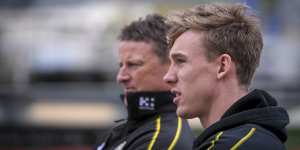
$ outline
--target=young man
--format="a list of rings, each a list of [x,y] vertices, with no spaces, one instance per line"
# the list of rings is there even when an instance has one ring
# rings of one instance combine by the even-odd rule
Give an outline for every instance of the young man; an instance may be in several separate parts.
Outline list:
[[[176,115],[176,106],[173,102],[174,95],[170,93],[170,88],[163,80],[163,76],[167,71],[170,63],[168,59],[168,52],[166,36],[166,32],[169,27],[164,23],[165,19],[158,15],[149,15],[144,19],[140,19],[131,23],[123,28],[119,37],[119,55],[120,67],[117,77],[117,81],[123,86],[124,92],[123,99],[128,111],[128,120],[124,123],[114,128],[104,140],[101,140],[98,149],[139,150],[187,150],[192,149],[194,138],[186,120],[182,119]]]
[[[164,78],[165,82],[172,86],[171,91],[176,94],[174,101],[177,105],[177,114],[184,118],[189,118],[198,117],[205,130],[196,140],[194,144],[194,149],[204,150],[205,149],[241,149],[245,150],[262,149],[285,149],[284,143],[287,138],[285,128],[289,121],[287,112],[282,108],[277,106],[277,102],[266,92],[262,90],[248,91],[249,86],[259,62],[261,52],[263,45],[262,37],[257,19],[247,8],[245,5],[237,4],[230,5],[220,4],[203,4],[187,10],[173,14],[168,18],[168,22],[171,26],[171,30],[168,35],[169,43],[171,48],[169,56],[171,60],[171,65],[167,73]]]

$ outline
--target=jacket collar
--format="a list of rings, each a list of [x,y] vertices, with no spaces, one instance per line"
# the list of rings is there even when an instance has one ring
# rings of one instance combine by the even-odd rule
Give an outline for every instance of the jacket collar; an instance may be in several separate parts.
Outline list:
[[[176,106],[173,102],[174,95],[170,92],[168,91],[164,91],[150,92],[144,91],[142,92],[135,92],[127,93],[126,97],[127,101],[128,106],[127,107],[128,115],[128,119],[129,121],[133,120],[137,121],[141,121],[149,117],[160,114],[166,112],[172,112],[176,111]],[[123,100],[125,97],[124,95],[120,95]]]

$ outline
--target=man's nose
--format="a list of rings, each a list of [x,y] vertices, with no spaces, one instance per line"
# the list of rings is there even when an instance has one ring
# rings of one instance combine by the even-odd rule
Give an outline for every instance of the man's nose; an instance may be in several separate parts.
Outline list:
[[[126,72],[125,68],[120,68],[120,69],[117,75],[117,79],[118,83],[122,83],[126,82],[130,79],[130,75]]]
[[[177,81],[176,75],[174,73],[172,69],[173,68],[169,68],[168,72],[165,74],[163,78],[164,82],[170,85],[172,85],[176,83]]]

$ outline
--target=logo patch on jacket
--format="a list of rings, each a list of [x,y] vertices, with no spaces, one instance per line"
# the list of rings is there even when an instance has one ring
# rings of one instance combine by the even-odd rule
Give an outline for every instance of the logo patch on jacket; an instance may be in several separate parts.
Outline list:
[[[154,110],[155,106],[155,98],[153,97],[139,97],[139,109],[142,110]]]

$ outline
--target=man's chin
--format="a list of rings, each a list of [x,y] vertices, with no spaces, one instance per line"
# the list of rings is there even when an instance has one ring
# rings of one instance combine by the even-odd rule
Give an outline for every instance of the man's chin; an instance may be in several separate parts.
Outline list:
[[[191,118],[189,114],[185,111],[181,109],[177,108],[176,112],[177,116],[178,116],[185,119],[190,119]]]
[[[187,111],[182,109],[178,109],[178,107],[176,111],[177,116],[178,116],[185,119],[192,119],[197,117],[197,115],[194,115]]]
[[[133,93],[138,91],[134,89],[133,89],[126,89],[125,88],[124,93]]]

